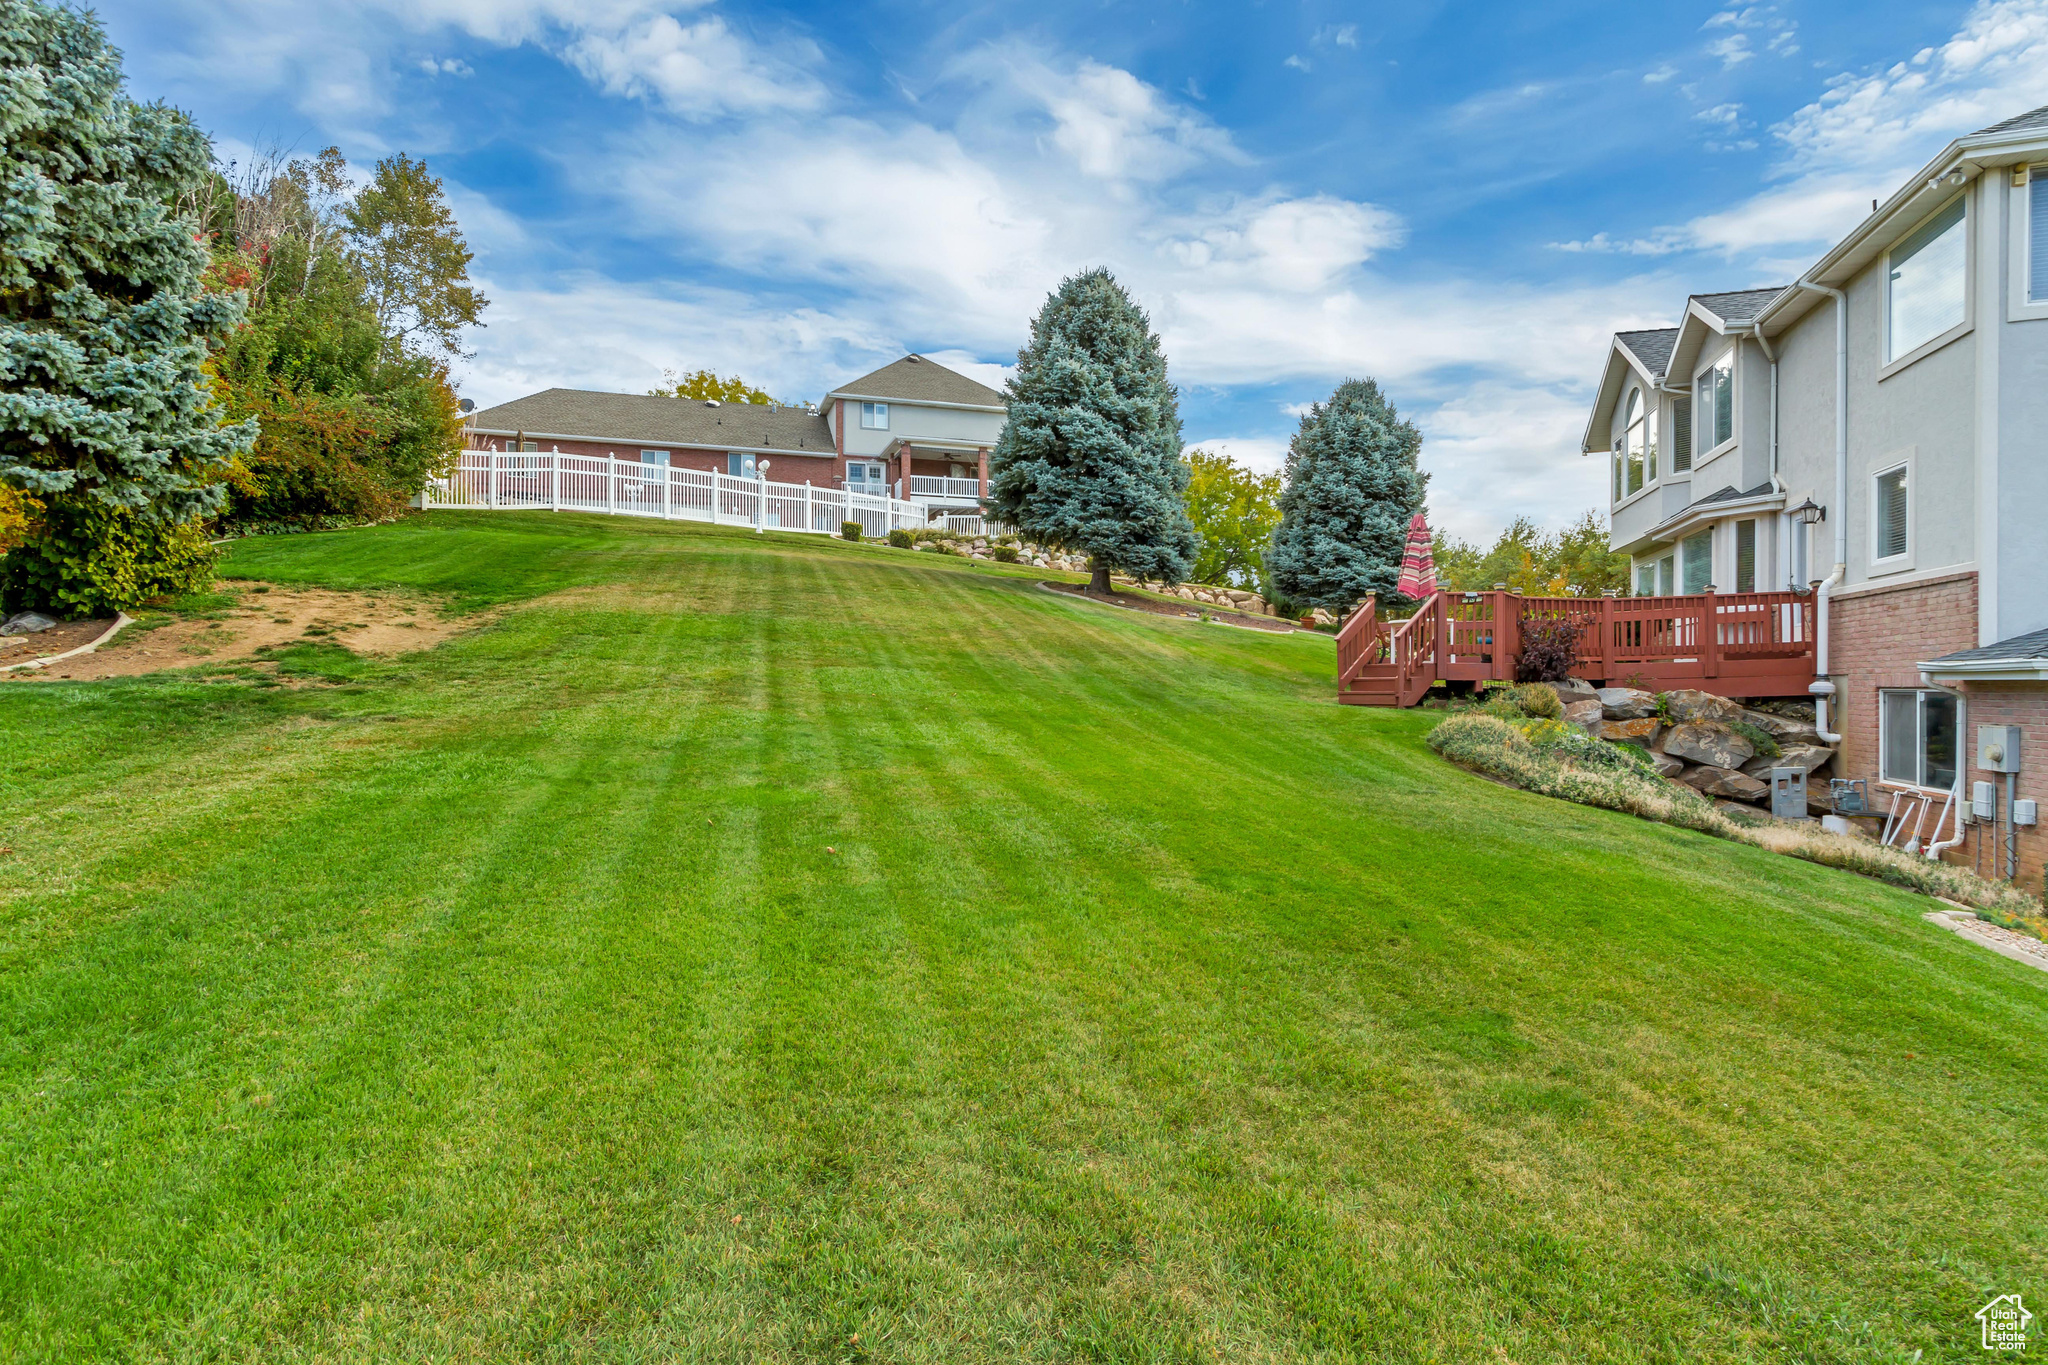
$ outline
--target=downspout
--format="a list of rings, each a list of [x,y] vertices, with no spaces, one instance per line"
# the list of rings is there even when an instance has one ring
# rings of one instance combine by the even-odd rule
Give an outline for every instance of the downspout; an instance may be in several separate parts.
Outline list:
[[[1951,795],[1951,805],[1954,815],[1954,837],[1929,844],[1924,851],[1926,857],[1937,860],[1942,852],[1961,844],[1966,836],[1964,817],[1964,784],[1966,766],[1959,761]],[[1967,699],[1960,691],[1935,683],[1924,671],[1919,675],[1923,686],[1944,692],[1955,699],[1957,710],[1956,733],[1960,737],[1968,734],[1967,711]]]
[[[1808,689],[1816,697],[1816,727],[1820,739],[1832,745],[1841,743],[1841,736],[1828,730],[1828,700],[1836,691],[1829,677],[1829,592],[1846,578],[1847,538],[1846,501],[1848,439],[1847,405],[1848,391],[1848,336],[1845,292],[1807,279],[1797,286],[1830,296],[1835,302],[1837,328],[1835,493],[1831,510],[1835,521],[1835,558],[1831,574],[1817,589],[1816,681]]]

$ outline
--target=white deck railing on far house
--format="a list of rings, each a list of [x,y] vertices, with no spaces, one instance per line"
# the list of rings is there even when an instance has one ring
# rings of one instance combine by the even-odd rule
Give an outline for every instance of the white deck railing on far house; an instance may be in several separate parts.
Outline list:
[[[913,497],[969,498],[978,500],[981,495],[979,478],[956,478],[937,476],[912,475],[910,492]]]
[[[545,453],[465,451],[449,476],[431,481],[418,499],[421,508],[578,511],[712,522],[716,524],[837,535],[845,522],[859,522],[866,536],[880,538],[893,529],[919,529],[928,525],[929,510],[921,504],[807,484],[796,485],[614,458]]]

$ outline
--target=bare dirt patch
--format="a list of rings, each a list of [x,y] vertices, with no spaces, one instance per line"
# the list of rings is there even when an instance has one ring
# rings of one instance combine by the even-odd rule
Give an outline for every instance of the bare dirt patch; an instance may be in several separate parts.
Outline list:
[[[298,643],[330,642],[361,655],[388,656],[429,648],[477,624],[476,618],[446,619],[437,601],[415,595],[358,593],[316,588],[238,582],[222,586],[234,604],[196,617],[146,616],[98,650],[38,668],[0,673],[0,681],[83,680],[139,676],[160,671],[246,662],[257,659],[263,651]],[[9,663],[71,647],[43,644],[73,622],[35,637],[34,654],[19,651],[0,660]]]
[[[1083,584],[1049,581],[1040,581],[1039,585],[1042,589],[1118,607],[1176,618],[1199,618],[1205,610],[1213,620],[1270,633],[1306,633],[1298,626],[1278,618],[1258,616],[1203,604],[1161,601],[1125,592],[1108,595],[1091,591]]]
[[[109,617],[62,622],[38,634],[0,637],[0,668],[38,658],[65,652],[88,644],[106,631],[116,618]]]

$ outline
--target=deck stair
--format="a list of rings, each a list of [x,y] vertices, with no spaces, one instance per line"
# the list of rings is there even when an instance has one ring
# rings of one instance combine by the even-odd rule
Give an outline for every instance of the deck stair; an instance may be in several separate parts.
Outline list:
[[[1338,634],[1338,700],[1349,705],[1413,707],[1439,682],[1513,681],[1524,629],[1530,621],[1569,620],[1579,629],[1574,675],[1599,685],[1630,685],[1659,690],[1700,685],[1738,696],[1803,696],[1814,677],[1815,614],[1812,594],[1791,592],[1706,594],[1661,597],[1537,598],[1504,591],[1476,592],[1439,591],[1426,598],[1405,619],[1383,616],[1376,597],[1369,597],[1346,619]]]

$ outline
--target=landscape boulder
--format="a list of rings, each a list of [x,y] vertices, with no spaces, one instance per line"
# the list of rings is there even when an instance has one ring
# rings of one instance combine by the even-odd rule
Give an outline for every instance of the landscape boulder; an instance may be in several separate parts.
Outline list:
[[[1735,769],[1710,765],[1705,765],[1689,769],[1680,779],[1708,796],[1726,797],[1751,802],[1760,802],[1768,796],[1768,785]]]
[[[1595,699],[1566,701],[1563,708],[1563,720],[1584,730],[1589,734],[1598,735],[1600,726],[1604,723],[1602,705]]]
[[[1740,719],[1762,730],[1783,745],[1818,743],[1818,735],[1814,722],[1753,709],[1743,709]]]
[[[1655,738],[1662,724],[1654,716],[1622,720],[1603,720],[1594,733],[1598,738],[1617,743],[1628,743],[1647,748]]]
[[[1551,684],[1558,694],[1561,701],[1567,704],[1579,702],[1598,702],[1599,698],[1597,691],[1584,681],[1568,677],[1564,682]]]
[[[60,623],[45,615],[31,611],[24,611],[9,618],[0,629],[0,636],[15,636],[37,634],[52,628]]]
[[[1644,690],[1624,687],[1599,688],[1596,694],[1603,707],[1603,714],[1610,721],[1636,720],[1656,716],[1657,710],[1655,694]]]
[[[1668,778],[1680,778],[1687,766],[1681,761],[1662,753],[1652,752],[1650,757],[1659,775]]]
[[[1663,694],[1665,717],[1675,725],[1696,721],[1709,721],[1727,723],[1744,719],[1744,708],[1729,699],[1695,689],[1677,689]]]
[[[1716,768],[1737,769],[1755,756],[1755,750],[1748,740],[1721,724],[1697,720],[1675,726],[1664,738],[1661,748],[1667,755]]]
[[[1810,775],[1830,762],[1835,754],[1834,749],[1823,745],[1792,743],[1781,746],[1781,753],[1776,757],[1757,756],[1740,765],[1743,771],[1761,780],[1768,781],[1770,770],[1777,768],[1797,768]]]

